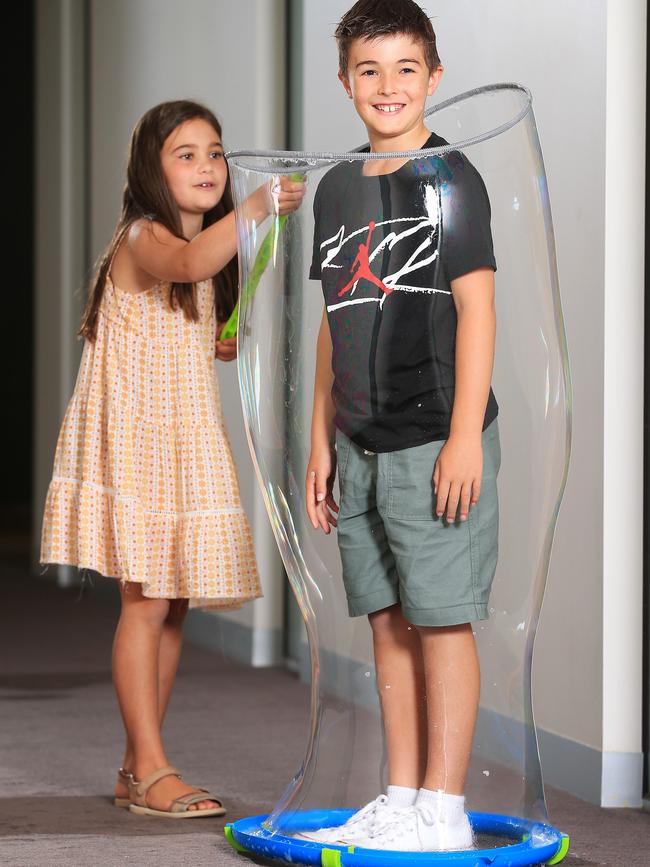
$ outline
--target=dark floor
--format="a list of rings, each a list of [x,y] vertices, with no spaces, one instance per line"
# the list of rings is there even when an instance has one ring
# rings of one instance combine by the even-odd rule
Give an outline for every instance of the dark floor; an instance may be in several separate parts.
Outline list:
[[[2,595],[0,648],[0,865],[27,867],[142,865],[242,866],[253,862],[230,849],[222,834],[223,820],[173,821],[138,817],[112,807],[109,795],[121,754],[121,727],[112,692],[109,664],[115,614],[112,605],[92,592],[79,599],[79,590],[59,590],[46,580],[29,579],[20,567],[0,563]],[[225,796],[230,820],[264,811],[277,801],[302,759],[307,736],[308,692],[304,685],[283,670],[242,668],[217,655],[187,644],[167,722],[166,735],[172,760],[192,782],[207,784]],[[572,836],[572,848],[565,867],[583,865],[650,866],[650,815],[630,810],[604,811],[558,791],[547,791],[551,821]]]

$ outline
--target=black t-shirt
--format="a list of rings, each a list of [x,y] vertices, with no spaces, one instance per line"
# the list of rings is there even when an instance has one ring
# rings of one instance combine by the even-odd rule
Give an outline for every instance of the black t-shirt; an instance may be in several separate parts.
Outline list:
[[[410,161],[394,173],[378,176],[363,176],[363,161],[340,163],[328,171],[319,184],[314,201],[315,231],[310,279],[321,279],[333,348],[335,425],[361,447],[377,453],[397,450],[448,437],[454,396],[457,315],[449,282],[480,267],[496,268],[490,226],[490,205],[484,182],[475,168],[462,153],[455,151],[442,155]],[[484,422],[484,428],[497,416],[497,404],[491,389]],[[438,147],[447,143],[433,133],[423,147]]]

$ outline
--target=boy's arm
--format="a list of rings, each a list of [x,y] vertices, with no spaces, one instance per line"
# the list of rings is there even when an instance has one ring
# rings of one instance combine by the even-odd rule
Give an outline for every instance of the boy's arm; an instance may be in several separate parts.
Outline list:
[[[306,499],[308,516],[314,528],[320,527],[329,535],[331,525],[336,527],[336,519],[330,510],[338,511],[338,506],[332,498],[332,489],[336,468],[336,455],[334,449],[334,406],[331,395],[333,382],[332,363],[332,345],[326,311],[324,310],[317,341],[317,355],[311,433],[311,454],[307,469],[306,488]]]
[[[494,304],[494,271],[490,268],[481,268],[453,280],[451,286],[457,313],[455,372],[455,395],[449,437],[438,458],[433,477],[437,503],[436,510],[439,518],[446,512],[447,521],[455,522],[459,504],[461,521],[467,520],[470,504],[475,505],[479,498],[483,463],[481,437],[492,374],[496,328],[496,318]]]

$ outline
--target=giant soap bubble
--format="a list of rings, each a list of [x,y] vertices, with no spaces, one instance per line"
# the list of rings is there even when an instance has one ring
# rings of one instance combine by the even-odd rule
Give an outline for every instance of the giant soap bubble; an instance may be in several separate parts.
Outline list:
[[[462,218],[462,207],[444,200],[454,193],[453,172],[469,161],[484,181],[491,207],[491,225],[496,259],[497,337],[493,388],[498,402],[502,457],[499,477],[499,558],[489,600],[489,619],[474,623],[481,667],[481,699],[466,789],[466,802],[477,838],[477,850],[464,853],[408,853],[408,863],[500,864],[556,863],[565,856],[569,840],[548,824],[531,700],[531,662],[556,521],[568,466],[570,438],[570,385],[546,176],[529,91],[511,83],[475,89],[429,109],[427,125],[449,144],[431,149],[387,155],[403,161],[391,181],[417,176],[419,193],[426,199],[426,218],[408,225],[421,241],[414,255],[395,272],[379,262],[398,248],[405,231],[381,215],[363,237],[349,238],[344,229],[326,242],[323,255],[334,268],[347,261],[352,279],[342,299],[378,309],[401,293],[431,290],[418,284],[417,269],[425,257],[436,256],[450,219]],[[270,814],[237,822],[225,831],[235,847],[291,863],[354,865],[406,863],[398,853],[319,844],[293,837],[298,830],[339,824],[385,788],[385,757],[370,628],[366,617],[348,617],[336,539],[314,531],[306,516],[304,486],[308,457],[317,336],[324,305],[320,282],[309,279],[314,231],[313,198],[321,179],[333,170],[350,177],[362,175],[364,162],[378,156],[357,151],[345,153],[239,152],[228,155],[238,217],[241,293],[239,319],[239,376],[250,448],[272,526],[305,625],[305,676],[311,679],[311,722],[303,761]],[[309,188],[303,207],[286,220],[277,217],[260,226],[245,224],[239,206],[251,192],[277,175],[306,174]],[[367,277],[351,260],[365,242]]]

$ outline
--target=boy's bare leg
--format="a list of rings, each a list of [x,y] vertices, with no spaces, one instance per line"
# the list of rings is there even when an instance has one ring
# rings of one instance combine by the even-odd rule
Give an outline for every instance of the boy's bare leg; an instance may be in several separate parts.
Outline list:
[[[471,623],[448,627],[416,627],[421,643],[424,662],[428,703],[428,753],[423,788],[434,791],[442,790],[450,794],[463,795],[474,734],[480,690],[480,667]]]
[[[132,746],[133,756],[129,769],[137,779],[141,779],[168,763],[160,733],[159,667],[162,635],[165,623],[170,613],[170,600],[148,599],[143,596],[139,584],[120,585],[122,609],[115,635],[113,650],[113,678],[127,735],[127,742]],[[192,787],[172,776],[162,779],[152,786],[148,795],[149,806],[165,810],[173,799],[192,791]],[[213,806],[211,801],[202,801],[189,809],[201,809]]]
[[[404,617],[400,605],[397,604],[369,615],[370,624],[372,628],[377,681],[380,698],[387,746],[389,773],[389,784],[417,789],[423,785],[427,763],[427,722],[425,674],[421,643],[417,628],[408,623]]]

